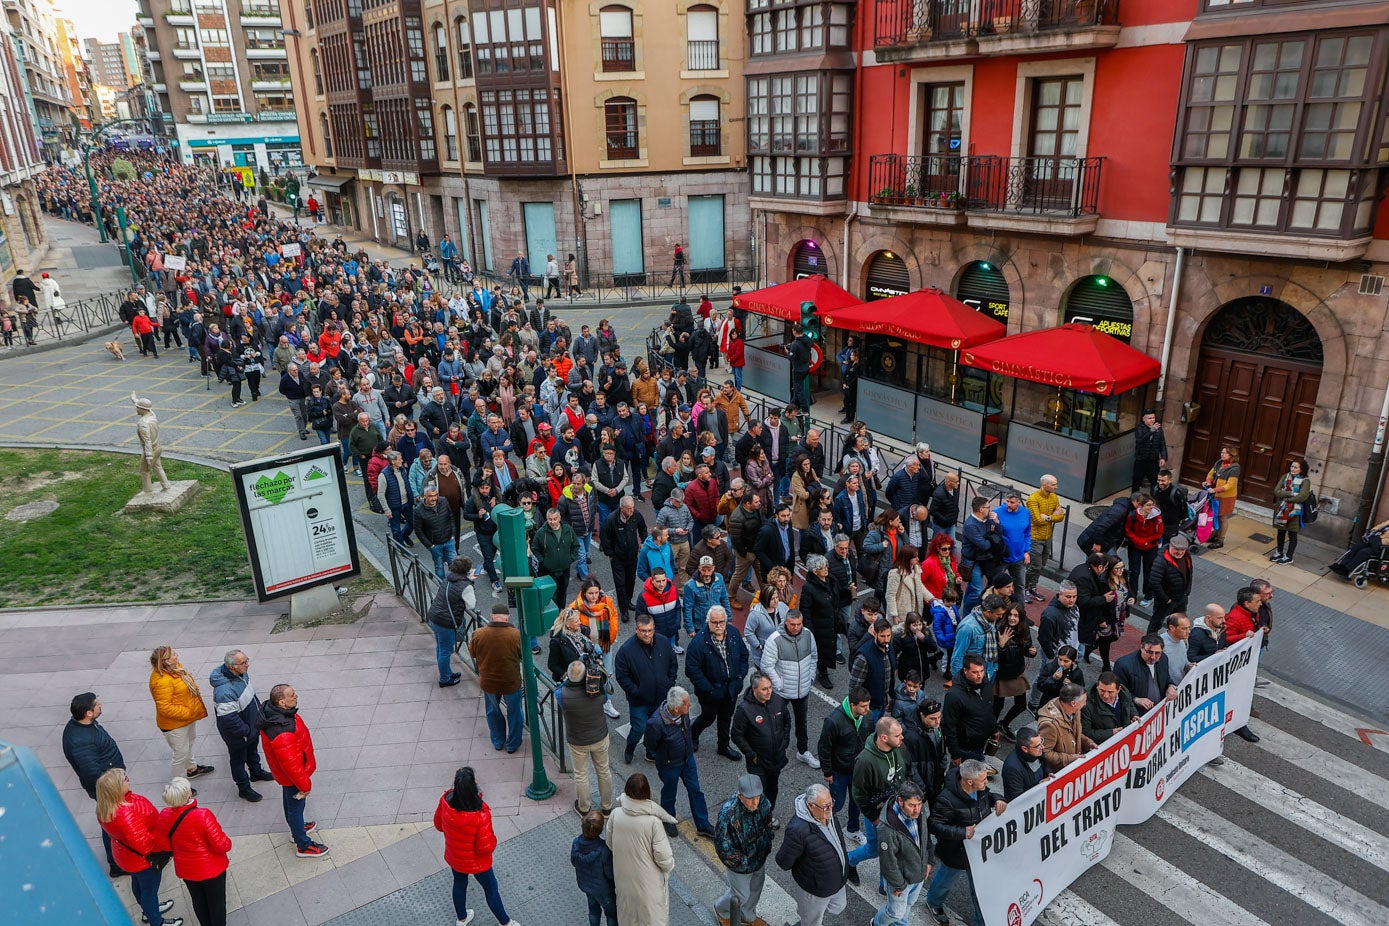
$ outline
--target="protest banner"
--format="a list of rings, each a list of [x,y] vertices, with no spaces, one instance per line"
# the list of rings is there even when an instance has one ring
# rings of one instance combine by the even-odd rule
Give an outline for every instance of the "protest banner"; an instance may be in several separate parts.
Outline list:
[[[1198,663],[1177,685],[1176,698],[1159,704],[1100,747],[1012,801],[1002,816],[986,818],[965,846],[986,926],[1027,926],[1078,877],[1109,854],[1116,826],[1142,823],[1154,816],[1163,804],[1197,769],[1221,754],[1224,736],[1248,724],[1262,637],[1260,633]]]

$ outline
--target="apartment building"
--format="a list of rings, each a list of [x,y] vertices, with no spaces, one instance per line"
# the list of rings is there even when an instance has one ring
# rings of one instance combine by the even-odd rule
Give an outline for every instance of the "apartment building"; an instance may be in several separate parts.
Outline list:
[[[9,284],[18,269],[32,270],[48,247],[38,201],[34,180],[45,168],[18,57],[14,40],[8,35],[0,35],[0,300],[9,303]]]
[[[271,171],[303,165],[280,8],[278,0],[140,0],[139,24],[145,29],[146,56],[151,66],[152,88],[183,161],[256,168]]]
[[[743,38],[741,10],[726,4],[614,2],[585,5],[503,0],[313,0],[286,5],[286,25],[304,38],[294,45],[296,91],[305,101],[299,122],[306,158],[319,172],[315,181],[333,216],[382,241],[407,245],[421,227],[436,241],[447,231],[474,266],[505,274],[517,252],[526,254],[536,274],[551,253],[561,262],[573,252],[586,280],[652,280],[669,275],[675,244],[685,246],[692,276],[713,280],[747,272],[750,262],[746,177],[741,130]]]
[[[127,52],[133,50],[130,33],[119,33],[117,42],[105,43],[93,38],[85,39],[85,49],[92,79],[95,83],[107,86],[119,91],[139,82],[139,69],[132,71],[129,67],[132,58]]]
[[[74,118],[70,108],[73,104],[69,91],[63,64],[63,46],[53,5],[49,0],[4,0],[4,9],[33,123],[40,143],[47,156],[56,158],[65,142],[74,136]]]

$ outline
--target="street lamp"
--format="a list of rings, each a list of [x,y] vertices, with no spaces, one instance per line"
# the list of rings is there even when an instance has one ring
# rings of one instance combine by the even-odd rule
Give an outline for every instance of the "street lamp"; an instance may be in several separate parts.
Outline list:
[[[90,166],[90,156],[96,141],[104,131],[119,125],[132,123],[143,124],[147,121],[143,118],[128,118],[116,120],[99,125],[93,128],[90,138],[83,145],[83,163],[93,209],[96,226],[100,237],[100,242],[105,243],[109,240],[106,234],[101,216],[98,188]],[[135,274],[132,267],[132,279]]]

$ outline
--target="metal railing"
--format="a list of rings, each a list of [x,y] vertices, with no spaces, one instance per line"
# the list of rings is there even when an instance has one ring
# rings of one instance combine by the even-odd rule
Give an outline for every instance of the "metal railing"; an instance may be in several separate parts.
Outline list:
[[[957,524],[962,524],[969,511],[969,500],[974,497],[988,498],[991,506],[1001,504],[1010,488],[1024,488],[1000,479],[1002,475],[972,470],[953,461],[945,465],[933,455],[933,479],[939,484],[946,472],[959,472],[961,477],[959,493],[960,509]],[[839,472],[839,465],[845,455],[851,433],[849,425],[815,417],[812,410],[804,410],[805,428],[819,430],[828,473],[821,473],[822,481]],[[872,435],[872,445],[882,464],[878,493],[879,509],[887,510],[885,491],[887,482],[903,465],[907,457],[915,453],[915,444],[877,433]],[[1066,517],[1060,524],[1060,541],[1053,535],[1052,552],[1048,567],[1064,577],[1072,506],[1062,505]],[[787,404],[745,388],[741,391],[751,410],[748,420],[764,420],[772,408],[782,409]],[[669,358],[660,353],[661,329],[653,329],[647,339],[647,360],[654,374],[665,368],[674,368]],[[696,376],[694,380],[698,388],[717,388],[718,384]]]
[[[687,40],[687,69],[692,71],[701,70],[719,70],[720,59],[719,42],[716,38],[711,40]]]
[[[421,561],[410,549],[391,538],[387,540],[388,555],[391,583],[396,594],[425,621],[430,604],[438,594],[442,586],[430,562]],[[556,686],[546,668],[537,663],[532,667],[538,690],[537,707],[541,741],[544,749],[557,759],[561,773],[571,771],[563,716],[554,695]],[[470,609],[455,641],[454,652],[476,677],[478,673],[476,661],[467,648],[473,632],[485,624],[480,610]]]
[[[120,304],[129,290],[125,288],[112,293],[103,294],[67,303],[60,309],[36,310],[28,318],[16,312],[14,319],[15,326],[13,350],[40,345],[46,340],[61,340],[74,338],[92,331],[110,329],[123,325],[118,312]],[[33,327],[32,345],[25,327]]]
[[[1097,214],[1103,157],[1005,157],[994,155],[955,156],[883,154],[870,156],[870,190],[873,203],[918,208],[1076,216]]]
[[[876,47],[900,47],[1013,33],[1055,32],[1118,24],[1118,0],[876,0],[873,13],[874,43]]]

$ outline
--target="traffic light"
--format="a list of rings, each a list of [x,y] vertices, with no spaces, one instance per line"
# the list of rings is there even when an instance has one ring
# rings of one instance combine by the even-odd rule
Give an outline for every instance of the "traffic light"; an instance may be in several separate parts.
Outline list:
[[[553,599],[556,589],[556,584],[550,576],[535,577],[534,584],[521,590],[521,612],[525,625],[523,632],[532,636],[538,636],[548,632],[558,616],[558,608]]]
[[[803,301],[801,305],[801,311],[800,326],[805,337],[814,342],[821,342],[822,336],[821,321],[815,304],[810,301]]]
[[[526,543],[524,514],[520,508],[499,503],[492,509],[491,516],[498,528],[496,538],[502,561],[503,575],[509,588],[529,584],[530,569]],[[522,578],[526,581],[515,581]]]

